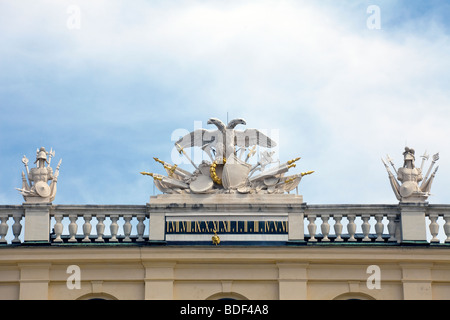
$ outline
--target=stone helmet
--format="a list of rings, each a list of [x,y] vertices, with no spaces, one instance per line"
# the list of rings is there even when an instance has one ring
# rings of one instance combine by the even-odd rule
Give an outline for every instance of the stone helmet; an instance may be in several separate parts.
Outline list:
[[[408,166],[407,165],[407,161],[411,161],[412,168],[415,168],[415,150],[411,148],[405,147],[405,151],[403,152],[404,158],[404,167]]]
[[[405,147],[405,150],[403,154],[404,156],[404,160],[413,160],[414,162],[415,158],[415,150],[411,148],[407,147]]]
[[[44,147],[41,147],[37,153],[36,160],[34,163],[36,163],[40,160],[43,160],[48,163],[47,158],[47,153]]]

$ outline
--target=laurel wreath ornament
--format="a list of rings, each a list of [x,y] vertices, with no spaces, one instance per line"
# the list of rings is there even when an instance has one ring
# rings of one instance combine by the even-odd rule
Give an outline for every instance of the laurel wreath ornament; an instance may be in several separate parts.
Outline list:
[[[222,179],[218,177],[217,173],[216,172],[216,168],[218,164],[217,160],[216,160],[211,164],[210,169],[210,174],[212,179],[216,184],[221,185],[222,185]],[[223,164],[227,163],[226,162],[226,158],[224,156],[223,160]]]

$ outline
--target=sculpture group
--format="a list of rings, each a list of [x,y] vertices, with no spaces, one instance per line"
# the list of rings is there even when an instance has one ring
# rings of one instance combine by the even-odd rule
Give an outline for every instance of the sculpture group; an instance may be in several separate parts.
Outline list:
[[[415,150],[406,146],[403,153],[404,159],[404,163],[402,167],[396,169],[392,160],[388,154],[386,161],[382,159],[384,165],[387,171],[392,188],[397,199],[402,202],[424,202],[430,194],[431,186],[439,166],[438,166],[432,171],[435,164],[439,159],[439,152],[432,156],[432,161],[425,176],[422,175],[425,162],[430,157],[425,152],[422,158],[422,162],[420,168],[415,166]],[[397,175],[397,178],[393,175],[388,166],[387,161],[391,165],[394,171]]]
[[[35,160],[36,167],[29,169],[28,165],[29,161],[25,154],[22,159],[22,163],[25,165],[26,173],[22,172],[22,188],[17,188],[24,198],[25,202],[34,203],[51,203],[55,198],[57,189],[56,187],[58,179],[61,160],[59,162],[54,172],[51,166],[50,166],[52,158],[56,154],[52,149],[48,152],[42,147],[36,151],[36,162]],[[50,186],[48,183],[50,180]]]
[[[180,138],[175,144],[176,149],[191,162],[195,170],[190,172],[179,167],[154,157],[154,160],[162,164],[167,175],[145,172],[140,174],[152,176],[156,187],[162,192],[168,194],[218,194],[222,193],[259,194],[282,194],[297,189],[302,177],[315,171],[309,171],[287,175],[288,171],[296,166],[299,157],[283,163],[273,160],[274,151],[267,151],[276,146],[276,142],[257,129],[237,130],[236,125],[246,125],[245,119],[233,119],[226,125],[218,119],[210,118],[208,124],[216,125],[216,129],[198,129]],[[396,197],[400,202],[411,203],[425,202],[430,194],[431,186],[439,167],[434,167],[439,158],[439,153],[433,154],[430,165],[425,175],[423,175],[425,162],[430,158],[426,153],[422,156],[421,167],[415,167],[415,150],[406,146],[403,155],[404,159],[403,166],[397,169],[389,155],[383,163],[388,173],[390,183]],[[50,203],[55,199],[61,159],[54,170],[51,166],[51,161],[55,154],[53,150],[47,151],[42,147],[36,151],[35,167],[30,169],[28,165],[29,161],[24,155],[21,162],[25,165],[26,173],[22,171],[22,187],[17,189],[23,196],[26,203]],[[185,149],[195,147],[201,148],[210,159],[197,164],[192,161]],[[264,149],[259,155],[259,159],[254,165],[248,161],[255,155],[258,146]],[[390,164],[396,175],[392,174]]]
[[[249,163],[249,159],[255,154],[257,146],[269,149],[276,146],[276,142],[257,129],[236,130],[236,125],[246,125],[245,119],[233,119],[226,126],[220,119],[210,118],[207,123],[217,126],[215,130],[197,129],[181,138],[174,144],[177,150],[187,158],[195,168],[194,172],[189,172],[180,168],[176,165],[154,158],[158,162],[162,164],[167,172],[167,176],[155,173],[141,172],[141,174],[153,176],[156,187],[163,193],[182,193],[199,194],[222,193],[239,193],[243,194],[252,193],[281,193],[290,192],[298,186],[303,176],[313,173],[313,171],[290,175],[286,175],[290,168],[294,168],[299,158],[273,165],[272,156],[274,152],[265,150],[261,154],[260,160],[254,165]],[[210,160],[204,160],[199,164],[194,163],[184,149],[194,147],[200,148],[206,153]]]

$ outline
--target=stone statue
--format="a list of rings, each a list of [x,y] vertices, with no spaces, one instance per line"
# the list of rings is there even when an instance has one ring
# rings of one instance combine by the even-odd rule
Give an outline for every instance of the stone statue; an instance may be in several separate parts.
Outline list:
[[[439,158],[439,153],[436,153],[433,157],[432,162],[424,178],[422,172],[425,161],[429,156],[425,153],[422,157],[422,163],[420,168],[416,167],[415,162],[415,150],[406,146],[404,153],[403,151],[404,161],[403,167],[396,169],[392,160],[388,155],[386,160],[381,159],[388,173],[390,182],[397,199],[402,202],[411,202],[415,203],[420,202],[425,202],[430,194],[431,185],[434,179],[436,173],[439,167],[437,166],[430,177],[430,174],[436,162]],[[386,162],[389,162],[397,175],[397,180],[390,170]]]
[[[285,173],[291,168],[295,167],[299,158],[267,168],[272,163],[277,163],[271,158],[275,151],[262,151],[261,161],[252,166],[248,161],[256,152],[256,146],[267,148],[273,148],[277,143],[257,129],[238,130],[234,128],[239,124],[246,125],[245,119],[233,119],[226,126],[220,119],[210,118],[207,122],[216,126],[217,130],[197,129],[181,138],[175,143],[177,150],[189,160],[196,170],[192,173],[157,158],[155,160],[163,165],[167,173],[167,176],[154,173],[142,172],[140,174],[152,176],[156,187],[163,193],[181,193],[200,194],[223,193],[280,193],[289,192],[297,187],[303,176],[314,173],[310,171],[285,177]],[[204,160],[199,165],[193,162],[184,149],[197,146],[207,153],[211,161]],[[253,176],[257,170],[262,171],[257,175]],[[245,160],[241,157],[247,152]]]
[[[43,146],[37,150],[36,159],[35,163],[37,167],[29,169],[28,164],[29,161],[25,155],[23,156],[22,161],[25,166],[27,177],[26,177],[24,172],[22,172],[22,188],[16,188],[23,196],[26,203],[51,203],[55,198],[57,188],[56,187],[59,174],[59,170],[62,160],[60,160],[54,173],[50,165],[52,157],[54,157],[55,153],[52,149],[48,153]],[[47,182],[51,181],[50,186]]]

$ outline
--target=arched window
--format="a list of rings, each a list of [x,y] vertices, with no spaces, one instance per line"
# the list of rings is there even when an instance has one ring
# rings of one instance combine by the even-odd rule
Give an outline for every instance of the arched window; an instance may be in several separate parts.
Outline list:
[[[117,298],[109,294],[103,293],[96,294],[92,293],[78,297],[76,300],[118,300]]]
[[[332,300],[375,300],[375,298],[367,294],[359,292],[351,292],[349,293],[345,293],[337,296]]]
[[[248,298],[240,294],[233,292],[229,292],[231,293],[218,293],[210,296],[205,300],[248,300]]]

